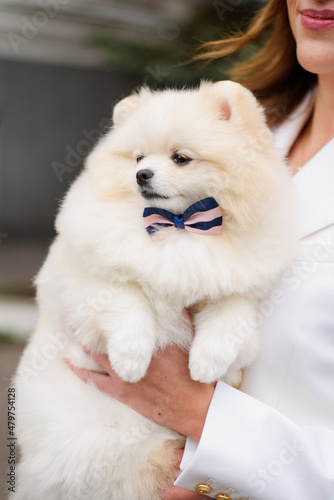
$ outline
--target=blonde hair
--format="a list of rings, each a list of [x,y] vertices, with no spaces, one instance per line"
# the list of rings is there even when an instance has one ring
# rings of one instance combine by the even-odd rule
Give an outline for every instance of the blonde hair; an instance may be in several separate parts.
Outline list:
[[[271,30],[262,48],[247,60],[237,63],[230,72],[230,78],[244,85],[253,92],[265,108],[268,124],[273,127],[278,125],[290,114],[303,98],[309,89],[313,87],[317,79],[316,75],[310,73],[303,69],[297,61],[296,50],[296,44],[289,23],[286,0],[270,0],[268,4],[259,11],[246,31],[222,40],[203,43],[195,59],[208,61],[227,56],[266,35],[267,31]]]

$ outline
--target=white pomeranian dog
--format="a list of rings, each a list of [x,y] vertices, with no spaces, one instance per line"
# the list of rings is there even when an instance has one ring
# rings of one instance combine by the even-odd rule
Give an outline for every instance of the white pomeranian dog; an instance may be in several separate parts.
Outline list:
[[[233,82],[202,83],[198,89],[155,91],[144,89],[118,103],[114,110],[112,127],[89,156],[83,171],[70,189],[61,206],[56,225],[58,235],[36,280],[40,315],[37,328],[22,357],[15,380],[18,397],[18,440],[21,451],[14,500],[158,500],[161,486],[175,478],[175,449],[180,446],[180,434],[151,422],[131,409],[78,379],[63,360],[68,359],[73,365],[97,369],[81,347],[107,353],[112,367],[124,381],[136,382],[144,376],[154,352],[170,344],[177,344],[189,350],[189,370],[194,381],[211,382],[220,378],[233,385],[238,384],[241,369],[254,360],[258,347],[257,330],[253,327],[257,304],[290,262],[296,234],[294,192],[287,168],[275,147],[261,108],[251,92]],[[194,337],[184,318],[184,307],[190,311],[194,328]]]

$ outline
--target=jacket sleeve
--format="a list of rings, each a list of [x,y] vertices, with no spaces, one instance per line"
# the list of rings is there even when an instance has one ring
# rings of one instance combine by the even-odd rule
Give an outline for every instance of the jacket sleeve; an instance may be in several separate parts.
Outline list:
[[[292,499],[301,500],[316,498],[323,500],[334,500],[334,431],[320,427],[300,427],[278,411],[250,396],[219,381],[213,397],[199,445],[188,439],[184,456],[181,466],[182,471],[175,484],[180,487],[193,490],[198,483],[208,483],[213,490],[208,496],[214,498],[219,493],[227,492],[231,499],[274,500]]]

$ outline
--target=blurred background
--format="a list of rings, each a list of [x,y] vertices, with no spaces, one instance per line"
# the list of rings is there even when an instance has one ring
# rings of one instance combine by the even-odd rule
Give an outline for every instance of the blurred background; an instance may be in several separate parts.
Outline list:
[[[34,298],[33,278],[41,265],[54,235],[54,220],[60,201],[72,180],[77,176],[88,153],[109,124],[112,108],[115,103],[134,89],[144,84],[154,89],[172,86],[197,85],[201,78],[217,80],[223,79],[232,61],[228,58],[206,66],[191,61],[200,42],[218,39],[230,32],[246,26],[254,11],[263,5],[261,1],[243,0],[0,0],[0,369],[1,413],[0,430],[2,438],[7,439],[7,389],[24,345],[36,322],[36,309]],[[5,444],[0,451],[0,465],[3,472],[7,466]]]

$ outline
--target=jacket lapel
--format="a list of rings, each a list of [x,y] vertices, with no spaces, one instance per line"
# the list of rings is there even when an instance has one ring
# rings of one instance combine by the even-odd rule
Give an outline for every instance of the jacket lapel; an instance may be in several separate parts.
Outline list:
[[[322,148],[294,177],[293,182],[295,183],[298,195],[301,224],[300,229],[300,238],[302,239],[315,232],[334,223],[334,138],[329,143]],[[314,91],[308,95],[297,109],[275,132],[275,144],[287,155],[290,149],[310,114],[312,110],[314,98]]]
[[[294,180],[299,197],[299,202],[301,221],[300,238],[303,238],[334,223],[334,139],[333,139],[325,146],[295,175]]]

